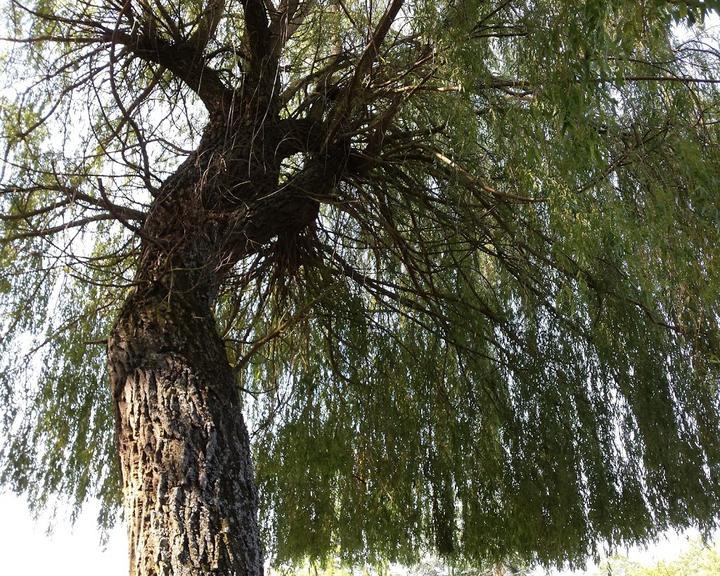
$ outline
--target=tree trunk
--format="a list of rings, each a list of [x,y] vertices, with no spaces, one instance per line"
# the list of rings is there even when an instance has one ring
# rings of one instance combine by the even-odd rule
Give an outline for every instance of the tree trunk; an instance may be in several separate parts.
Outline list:
[[[239,393],[211,312],[211,298],[201,289],[169,289],[156,282],[153,286],[129,295],[108,344],[110,375],[116,410],[117,439],[123,478],[124,505],[128,527],[131,576],[170,575],[260,576],[264,570],[257,523],[257,497],[253,479],[248,433],[242,418]]]

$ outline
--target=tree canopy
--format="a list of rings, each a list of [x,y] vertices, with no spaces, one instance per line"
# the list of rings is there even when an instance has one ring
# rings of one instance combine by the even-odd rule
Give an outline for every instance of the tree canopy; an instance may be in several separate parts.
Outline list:
[[[715,527],[720,509],[720,49],[703,22],[717,1],[395,0],[7,0],[1,5],[4,22],[0,195],[1,481],[42,507],[60,494],[79,506],[91,496],[104,501],[102,523],[112,523],[121,496],[104,344],[141,261],[141,247],[166,233],[146,225],[162,205],[159,190],[202,150],[215,151],[200,179],[220,182],[233,203],[194,206],[172,225],[179,238],[199,217],[205,228],[242,226],[243,239],[218,256],[215,317],[242,394],[252,440],[266,550],[277,561],[338,555],[348,561],[413,561],[426,549],[474,562],[520,558],[548,563],[580,560],[604,544],[645,541],[666,527]],[[246,143],[249,181],[224,185],[223,167],[238,139]],[[274,192],[252,197],[246,188],[260,185],[265,164]]]

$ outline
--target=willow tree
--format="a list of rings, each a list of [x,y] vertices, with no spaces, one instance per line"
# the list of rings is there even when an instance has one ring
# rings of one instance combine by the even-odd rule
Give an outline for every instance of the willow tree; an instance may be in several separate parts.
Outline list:
[[[411,561],[429,549],[474,563],[516,558],[548,563],[579,560],[600,546],[646,540],[665,527],[714,526],[720,516],[720,90],[720,53],[701,25],[713,2],[587,0],[377,0],[12,0],[5,3],[1,247],[3,482],[41,507],[62,494],[79,506],[89,497],[101,497],[104,523],[112,522],[121,500],[129,529],[131,574],[261,575],[265,556],[277,562],[338,555],[348,561]]]

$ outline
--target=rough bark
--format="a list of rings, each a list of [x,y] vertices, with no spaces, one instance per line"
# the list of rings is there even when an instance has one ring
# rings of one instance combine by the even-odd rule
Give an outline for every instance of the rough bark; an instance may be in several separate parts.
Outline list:
[[[124,500],[130,547],[130,575],[135,576],[166,575],[221,575],[256,576],[262,574],[263,562],[257,527],[257,498],[253,480],[248,434],[242,418],[238,390],[209,306],[211,299],[193,290],[167,290],[157,283],[154,288],[137,292],[128,297],[109,343],[109,362],[116,409],[118,446],[123,477]]]
[[[116,425],[130,547],[131,576],[170,575],[260,576],[264,567],[257,526],[257,497],[253,481],[248,435],[242,417],[238,389],[212,314],[219,285],[239,260],[273,242],[287,253],[297,249],[295,239],[317,219],[319,203],[307,190],[321,195],[331,190],[345,160],[329,162],[327,155],[308,164],[295,178],[280,184],[280,160],[300,142],[308,143],[311,126],[271,122],[260,131],[237,124],[232,140],[227,138],[226,119],[216,115],[208,125],[200,145],[161,186],[141,228],[142,248],[135,279],[136,290],[127,298],[110,338],[108,351],[111,383],[116,409]],[[253,140],[242,135],[256,134]]]

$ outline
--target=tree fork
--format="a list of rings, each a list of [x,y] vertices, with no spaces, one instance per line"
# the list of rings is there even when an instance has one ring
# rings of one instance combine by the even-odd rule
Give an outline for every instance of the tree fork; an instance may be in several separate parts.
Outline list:
[[[117,441],[123,480],[123,495],[128,531],[131,576],[171,575],[178,576],[214,575],[260,576],[264,569],[257,522],[257,496],[253,477],[248,434],[242,417],[239,393],[209,306],[211,299],[192,291],[170,291],[156,285],[152,288],[129,295],[109,340],[108,353],[111,385],[115,402]]]

